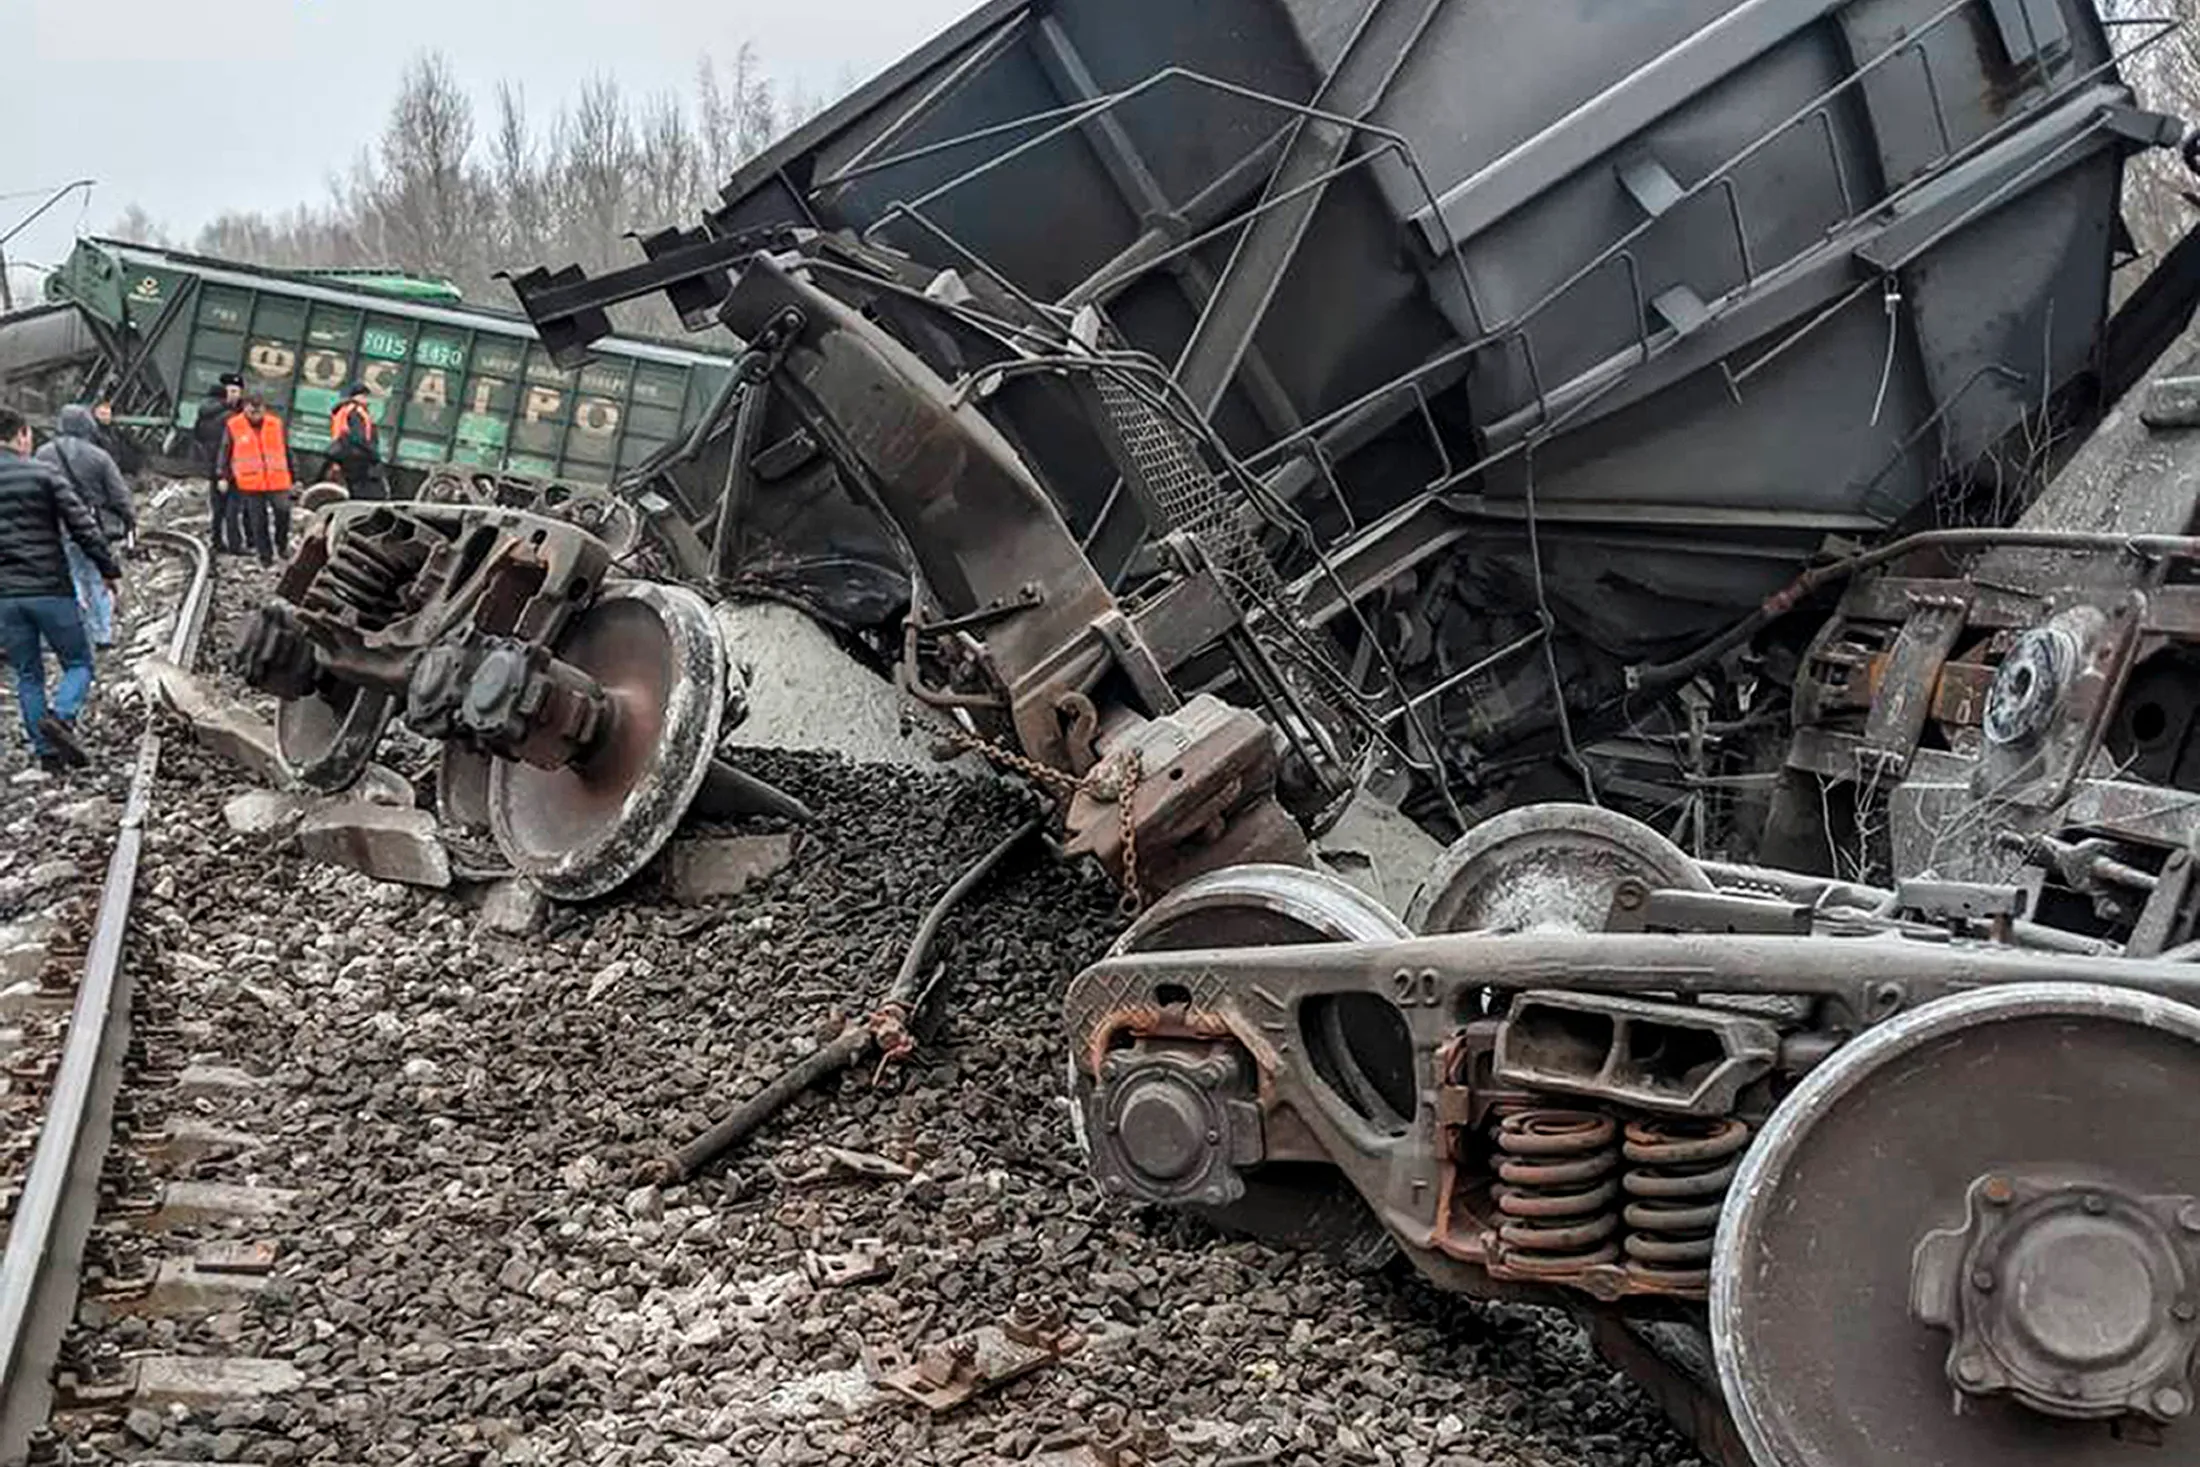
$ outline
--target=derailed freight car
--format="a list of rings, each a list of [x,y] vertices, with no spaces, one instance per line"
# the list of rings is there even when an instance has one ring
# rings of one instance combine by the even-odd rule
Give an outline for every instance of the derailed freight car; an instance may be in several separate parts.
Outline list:
[[[291,444],[309,455],[328,447],[328,419],[346,385],[365,385],[399,490],[411,494],[441,470],[579,486],[606,487],[677,446],[725,389],[733,363],[724,355],[626,337],[604,340],[582,363],[558,366],[520,317],[462,304],[447,286],[365,273],[271,271],[137,244],[83,239],[47,285],[50,302],[71,307],[100,347],[101,366],[90,377],[129,416],[155,419],[188,431],[204,393],[232,371],[289,421]]]
[[[603,335],[609,305],[650,291],[744,339],[740,390],[702,430],[724,463],[723,493],[684,506],[689,556],[712,579],[752,526],[837,492],[893,534],[913,571],[914,604],[888,623],[910,693],[1060,797],[1065,839],[1151,908],[1065,995],[1069,1080],[1093,1171],[1109,1193],[1297,1237],[1369,1222],[1443,1288],[1569,1306],[1732,1467],[2090,1467],[2193,1458],[2200,1289],[2200,795],[2185,787],[2191,714],[2167,695],[2193,642],[2192,379],[2176,365],[2110,412],[2191,315],[2196,278],[2183,250],[2109,318],[2122,158],[2194,135],[2130,96],[2099,16],[2080,0],[1709,0],[1685,6],[1498,6],[1475,0],[1000,0],[742,172],[703,226],[653,236],[630,269],[522,276],[519,295],[561,359]],[[513,861],[558,895],[592,896],[639,870],[687,807],[743,793],[713,754],[729,689],[707,609],[681,589],[616,583],[590,540],[480,511],[406,515],[352,507],[323,522],[254,626],[250,675],[316,729],[321,776],[355,778],[393,711],[485,770],[487,820]],[[1311,839],[1374,792],[1456,841],[1401,914],[1312,869]],[[1935,874],[1938,839],[2016,868]],[[532,557],[486,582],[455,576],[526,546]],[[1662,813],[1667,831],[1548,791]],[[1908,828],[1870,828],[1897,793]]]
[[[66,305],[47,304],[0,316],[0,398],[38,417],[50,418],[63,404],[81,399],[98,370],[102,348],[80,314]]]
[[[1271,622],[1316,634],[1347,677],[1317,680],[1384,719],[1375,743],[1410,783],[1409,809],[1441,827],[1534,794],[1598,793],[1696,825],[1761,819],[1749,734],[1800,647],[1736,675],[1704,650],[1829,545],[1962,516],[1977,484],[2037,474],[2029,444],[2067,441],[2098,413],[2102,373],[2130,373],[2132,353],[2104,333],[2122,154],[2163,126],[2120,85],[2102,26],[2083,4],[1895,3],[1541,7],[1524,16],[1438,0],[1034,5],[1000,0],[741,171],[705,225],[648,240],[650,261],[597,281],[539,271],[516,285],[554,348],[599,336],[602,304],[654,284],[695,320],[710,320],[743,253],[805,229],[841,234],[845,255],[818,268],[861,272],[866,247],[898,252],[902,280],[866,304],[949,381],[1028,351],[1012,333],[1094,318],[1083,345],[1117,366],[1010,370],[982,383],[985,403],[1112,587],[1152,568],[1141,550],[1172,531],[1201,538]],[[1155,365],[1199,429],[1189,464],[1122,399],[1120,357]],[[1691,713],[1670,696],[1690,683],[1707,702]],[[960,298],[926,294],[944,269]]]

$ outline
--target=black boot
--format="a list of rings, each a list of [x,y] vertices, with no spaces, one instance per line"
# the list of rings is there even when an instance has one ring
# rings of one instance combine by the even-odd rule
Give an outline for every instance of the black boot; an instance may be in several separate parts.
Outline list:
[[[69,768],[85,768],[92,761],[70,724],[49,713],[39,720],[37,726],[40,736],[52,751],[50,756]]]

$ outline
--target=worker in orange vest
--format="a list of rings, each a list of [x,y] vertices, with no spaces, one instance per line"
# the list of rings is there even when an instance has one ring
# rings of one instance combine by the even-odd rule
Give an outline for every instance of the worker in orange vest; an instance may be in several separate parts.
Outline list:
[[[373,416],[369,391],[363,383],[353,383],[346,388],[344,396],[331,414],[328,465],[337,468],[350,499],[384,499],[378,473],[378,430]]]
[[[278,551],[287,558],[290,532],[290,501],[294,480],[282,418],[267,411],[263,398],[255,394],[244,397],[241,411],[229,419],[220,452],[217,476],[236,493],[251,543],[263,566],[271,565]]]

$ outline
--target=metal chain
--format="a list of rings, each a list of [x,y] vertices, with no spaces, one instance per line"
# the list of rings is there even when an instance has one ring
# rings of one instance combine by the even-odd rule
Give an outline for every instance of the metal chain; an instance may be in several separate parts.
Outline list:
[[[1133,799],[1142,775],[1142,754],[1134,749],[1126,752],[1117,794],[1124,872],[1121,908],[1126,916],[1135,915],[1144,905],[1138,878],[1136,830],[1133,818]]]
[[[1102,761],[1086,777],[1073,776],[968,732],[950,720],[942,720],[936,725],[952,743],[1067,796],[1082,792],[1117,805],[1123,854],[1122,897],[1119,905],[1126,916],[1137,914],[1144,905],[1139,881],[1133,801],[1142,776],[1142,755],[1135,749]],[[1113,765],[1119,771],[1111,777],[1102,773]]]

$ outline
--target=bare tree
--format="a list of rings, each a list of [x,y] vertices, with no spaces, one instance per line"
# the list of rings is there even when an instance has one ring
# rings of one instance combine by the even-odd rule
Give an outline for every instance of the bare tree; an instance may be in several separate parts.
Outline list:
[[[506,81],[497,90],[495,123],[490,144],[489,183],[495,199],[494,236],[489,263],[495,268],[530,263],[540,243],[548,237],[553,215],[549,181],[529,122],[524,91]]]
[[[823,94],[812,91],[797,81],[787,86],[781,96],[779,119],[787,131],[793,131],[826,109],[829,104]]]
[[[723,87],[720,83],[718,65],[707,54],[698,62],[699,119],[705,168],[712,178],[721,182],[778,136],[782,123],[775,88],[751,45],[744,43],[737,51]]]
[[[445,57],[430,52],[417,58],[406,74],[381,139],[379,166],[368,195],[373,209],[380,216],[392,247],[411,267],[455,279],[477,272],[486,192],[470,157],[474,142],[473,105],[458,84]]]
[[[728,67],[699,57],[692,100],[659,95],[637,105],[611,78],[597,78],[546,121],[530,110],[525,92],[510,82],[498,85],[484,130],[446,58],[423,52],[407,70],[377,142],[329,181],[326,202],[275,213],[227,212],[198,232],[194,246],[204,253],[277,267],[378,266],[448,277],[477,300],[500,297],[496,271],[578,262],[595,271],[633,257],[626,235],[693,221],[737,167],[826,104],[823,95],[776,87],[753,47],[742,45]],[[677,324],[661,299],[621,308],[620,324],[639,329],[673,331]],[[164,233],[142,210],[132,209],[114,228],[129,237],[158,243]],[[844,73],[835,90],[845,92],[853,77]]]
[[[165,247],[172,243],[168,231],[138,204],[132,203],[108,228],[108,237],[148,246]]]
[[[700,148],[704,167],[712,176],[722,178],[730,175],[738,161],[735,152],[735,104],[720,84],[717,66],[706,53],[698,61],[696,82]]]
[[[621,235],[629,222],[629,180],[638,162],[638,149],[627,101],[615,80],[600,76],[585,85],[574,108],[559,118],[552,147],[558,209],[564,226],[562,244],[566,251],[590,268],[601,268],[620,257]]]
[[[679,97],[663,94],[646,105],[639,126],[639,153],[629,214],[634,228],[646,230],[689,219],[698,212],[704,192],[703,150],[699,138]]]

